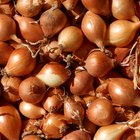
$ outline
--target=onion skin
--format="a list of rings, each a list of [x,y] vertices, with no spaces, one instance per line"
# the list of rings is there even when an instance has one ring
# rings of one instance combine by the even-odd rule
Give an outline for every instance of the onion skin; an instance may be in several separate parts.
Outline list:
[[[37,23],[32,23],[30,22],[35,22],[35,20],[33,18],[25,17],[17,15],[15,15],[14,18],[18,23],[19,29],[21,34],[24,39],[29,41],[32,42],[36,42],[40,40],[43,40],[43,33],[41,28],[39,24]]]
[[[129,106],[136,106],[140,107],[140,103],[139,101],[140,97],[137,91],[134,90],[133,82],[129,79],[125,78],[110,78],[108,81],[108,90],[110,97],[111,95],[112,102],[118,105]]]
[[[99,126],[103,126],[108,125],[112,123],[115,117],[115,110],[110,101],[106,99],[97,99],[95,100],[91,103],[86,111],[87,117],[91,122]]]
[[[62,140],[91,140],[91,138],[90,134],[84,131],[80,130],[77,130],[73,131],[69,133],[62,138]]]
[[[4,69],[5,69],[5,71],[8,75],[13,76],[23,76],[28,74],[32,72],[35,67],[36,63],[36,59],[32,58],[30,51],[25,47],[20,47],[22,48],[15,49],[11,54],[9,57],[8,61]]]
[[[69,77],[69,71],[66,69],[65,68],[62,64],[55,62],[52,62],[48,63],[45,65],[44,66],[36,76],[38,78],[44,82],[47,86],[52,87],[57,87],[61,85],[66,82]]]
[[[21,122],[22,124],[21,120],[20,115],[18,111],[14,106],[10,105],[4,105],[0,106],[0,127],[1,125],[0,130],[0,132],[5,138],[10,139],[18,140],[20,139],[21,127]]]
[[[110,6],[109,8],[110,4],[109,0],[99,0],[101,1],[93,0],[81,0],[84,6],[90,11],[97,14],[104,16],[109,16],[110,14]]]
[[[35,104],[39,103],[43,99],[45,95],[46,89],[45,83],[41,81],[41,80],[36,77],[32,77],[34,76],[30,77],[29,77],[23,80],[19,86],[19,95],[22,100],[27,102],[30,103]]]
[[[98,15],[91,12],[92,11],[87,11],[82,20],[81,27],[81,28],[88,40],[96,44],[99,48],[103,48],[104,46],[104,41],[106,33],[106,27],[107,29],[105,21]]]
[[[89,74],[93,76],[94,77],[102,77],[104,76],[109,72],[115,67],[115,63],[114,63],[115,61],[107,56],[104,52],[98,51],[94,51],[92,52],[91,50],[91,52],[85,61],[85,67]]]
[[[4,14],[0,14],[0,41],[6,41],[10,40],[12,35],[15,34],[16,34],[16,24],[14,20],[10,17]]]
[[[67,22],[67,18],[65,14],[59,9],[53,9],[55,10],[50,9],[48,10],[43,12],[40,17],[40,25],[44,34],[44,36],[48,38],[52,38],[52,37],[63,29]]]
[[[109,46],[109,45],[117,47],[124,47],[128,45],[130,43],[131,43],[134,38],[135,35],[137,30],[140,28],[140,21],[135,23],[136,22],[132,22],[127,20],[116,20],[110,24],[107,30],[106,39],[106,40],[105,44]]]

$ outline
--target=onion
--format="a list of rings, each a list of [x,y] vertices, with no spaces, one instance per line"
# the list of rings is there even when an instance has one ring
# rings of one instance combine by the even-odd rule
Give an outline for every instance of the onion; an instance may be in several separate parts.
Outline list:
[[[103,126],[98,129],[95,134],[93,140],[101,140],[105,139],[110,140],[119,140],[125,131],[126,131],[130,128],[126,125],[122,124],[110,124],[112,125]]]
[[[91,140],[91,138],[90,134],[85,131],[79,130],[75,130],[71,132],[66,135],[61,139],[63,140]]]
[[[88,40],[96,44],[99,48],[103,49],[104,47],[104,41],[106,33],[106,27],[107,29],[105,21],[98,15],[91,12],[92,11],[87,11],[82,20],[81,27],[81,28]]]
[[[136,15],[135,9],[135,5],[134,0],[112,0],[112,4],[111,8],[112,10],[112,14],[115,18],[119,19],[123,19],[124,21],[124,19],[129,20],[131,20],[135,22],[139,21],[139,19]]]
[[[78,0],[60,0],[64,7],[68,10],[73,10],[76,6],[78,2]]]
[[[15,76],[21,76],[29,74],[35,67],[36,63],[36,59],[32,58],[30,51],[25,47],[20,47],[22,48],[15,49],[11,54],[6,65],[4,69],[5,69],[5,71],[8,75]]]
[[[94,80],[92,76],[83,68],[81,67],[77,67],[75,70],[73,78],[71,78],[70,85],[70,91],[72,94],[79,95],[79,96],[82,95],[86,95],[90,92],[89,91],[93,90],[93,84]]]
[[[40,102],[40,100],[41,102],[44,96],[45,96],[46,88],[45,83],[41,81],[41,80],[36,77],[29,77],[25,79],[21,82],[21,83],[19,87],[19,95],[22,100],[27,102],[30,103],[35,104]]]
[[[19,112],[18,111],[14,106],[10,105],[1,105],[0,108],[0,132],[5,138],[10,140],[11,138],[15,140],[19,140],[20,139],[21,127],[22,124]]]
[[[48,63],[45,65],[44,66],[36,76],[38,78],[44,82],[47,86],[52,87],[57,87],[61,85],[66,82],[69,77],[69,73],[70,74],[68,70],[66,69],[65,68],[62,64],[55,62],[52,62]]]
[[[89,10],[94,13],[105,16],[109,16],[110,14],[110,4],[109,0],[99,0],[101,1],[93,0],[81,0],[84,6]]]
[[[29,41],[32,42],[36,42],[40,40],[43,40],[43,33],[41,28],[39,24],[37,23],[32,23],[36,21],[32,18],[26,17],[25,17],[17,15],[15,15],[14,18],[18,23],[19,29],[21,34],[24,39]]]
[[[22,81],[21,78],[17,77],[11,77],[3,76],[1,79],[1,83],[3,87],[3,91],[4,89],[2,97],[3,96],[7,101],[14,102],[18,102],[16,101],[20,100],[19,94],[18,89],[19,91],[19,86]]]
[[[97,99],[92,102],[86,111],[87,117],[91,122],[99,126],[101,126],[108,125],[112,123],[115,117],[115,110],[113,106],[109,100],[102,98],[101,99]]]
[[[43,12],[41,15],[39,21],[40,19],[40,25],[44,34],[44,36],[48,38],[52,38],[52,37],[63,29],[66,24],[67,20],[67,18],[65,14],[59,9],[50,9],[48,10]]]
[[[83,40],[83,36],[82,32],[78,27],[74,26],[69,26],[67,27],[66,27],[59,33],[58,38],[58,43],[63,51],[72,52],[73,52],[79,48],[80,48],[80,47],[82,44]]]
[[[0,4],[4,4],[10,2],[10,0],[1,0],[0,3]]]
[[[140,21],[135,23],[136,22],[132,22],[127,20],[117,20],[113,22],[109,25],[109,26],[107,30],[106,39],[106,40],[105,44],[108,45],[119,47],[123,47],[129,45],[127,44],[131,43],[134,38],[135,35],[137,30],[140,28]]]
[[[9,57],[10,55],[13,51],[14,50],[8,43],[0,41],[0,65],[6,65]]]
[[[7,41],[11,39],[13,35],[17,34],[16,33],[16,24],[14,20],[10,17],[9,16],[4,14],[0,14],[0,41]]]
[[[96,101],[97,97],[96,96],[88,95],[84,96],[83,97],[84,102],[85,100],[86,107],[89,107],[92,103],[92,101],[93,103],[95,99]]]
[[[40,0],[17,0],[16,3],[16,9],[22,16],[29,17],[33,17],[37,15],[38,15],[42,8],[42,1]]]
[[[91,52],[85,61],[85,67],[90,75],[94,76],[95,77],[102,77],[106,75],[108,73],[113,69],[115,65],[114,66],[115,62],[114,64],[115,61],[107,56],[104,52],[98,51],[94,51],[92,52],[91,50]]]
[[[134,90],[134,86],[132,81],[130,79],[124,78],[110,78],[108,82],[108,90],[110,97],[111,95],[112,102],[118,105],[129,106],[136,106],[140,107],[140,101],[139,103],[140,97],[137,91]]]
[[[42,128],[43,133],[45,134],[47,138],[54,138],[54,139],[58,138],[62,138],[62,137],[66,131],[67,127],[67,119],[63,116],[65,115],[54,113],[50,113],[52,114],[48,114],[43,121]]]
[[[24,137],[23,136],[22,140],[42,140],[39,136],[35,135],[28,135]]]
[[[28,118],[32,119],[36,119],[41,118],[41,117],[46,115],[46,111],[41,107],[39,105],[35,105],[30,103],[24,102],[26,101],[21,101],[19,105],[19,110],[22,115]]]

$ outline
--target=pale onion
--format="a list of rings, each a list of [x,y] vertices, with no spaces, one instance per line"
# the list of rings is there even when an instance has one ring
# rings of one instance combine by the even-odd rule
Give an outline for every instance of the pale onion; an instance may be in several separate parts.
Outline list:
[[[83,5],[89,10],[94,13],[105,16],[109,16],[110,14],[110,1],[108,0],[99,0],[101,1],[93,0],[82,0]]]
[[[57,87],[61,85],[66,82],[70,75],[70,71],[63,66],[62,64],[55,62],[51,62],[49,63],[48,63],[45,65],[44,66],[36,76],[37,77],[44,82],[47,86],[52,87]]]
[[[88,40],[94,43],[100,48],[104,48],[104,41],[106,33],[106,27],[107,29],[105,21],[98,15],[94,13],[90,12],[92,11],[87,11],[82,20],[81,28]]]
[[[28,118],[32,119],[36,119],[41,118],[41,117],[46,115],[46,111],[41,107],[39,105],[35,105],[30,103],[24,102],[26,101],[21,101],[19,105],[19,110],[22,115]]]
[[[66,27],[59,33],[58,38],[58,44],[63,51],[72,52],[73,52],[79,48],[80,48],[81,44],[82,46],[83,40],[83,34],[82,32],[78,27],[74,26],[69,26],[67,27]]]
[[[135,3],[134,0],[112,0],[112,6],[111,4],[112,14],[113,16],[118,19],[122,19],[131,20],[135,22],[139,21],[139,19],[136,15]]]
[[[140,21],[138,22],[133,22],[126,20],[116,20],[110,24],[107,30],[106,39],[106,40],[105,44],[108,45],[119,47],[123,47],[129,45],[127,44],[131,43],[134,38],[135,35],[137,31],[140,27]]]

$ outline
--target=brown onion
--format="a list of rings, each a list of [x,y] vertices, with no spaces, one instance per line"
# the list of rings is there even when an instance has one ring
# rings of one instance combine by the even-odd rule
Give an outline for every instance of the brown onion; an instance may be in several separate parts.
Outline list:
[[[124,78],[110,78],[108,82],[108,90],[110,97],[111,95],[112,102],[118,105],[129,106],[137,106],[139,107],[140,105],[140,101],[139,103],[140,97],[137,91],[134,90],[134,86],[132,81],[130,79]]]
[[[10,55],[13,51],[14,50],[8,43],[0,41],[0,65],[6,65],[9,57]]]
[[[37,15],[38,15],[42,8],[42,1],[40,0],[17,0],[16,3],[16,9],[22,16],[29,17],[33,17]]]
[[[62,138],[62,140],[91,140],[91,138],[90,134],[85,131],[80,130],[77,130],[73,131],[69,133]]]
[[[52,37],[63,29],[66,24],[67,20],[67,18],[65,14],[59,9],[51,9],[44,11],[41,15],[39,21],[40,19],[40,25],[44,34],[45,37],[50,38]]]
[[[37,23],[32,23],[36,21],[32,18],[26,17],[25,17],[17,15],[15,15],[14,18],[18,23],[19,29],[21,34],[24,39],[29,41],[32,42],[36,42],[40,40],[43,40],[43,33],[41,28],[39,24]]]
[[[25,102],[26,101],[21,101],[19,105],[19,110],[22,115],[28,118],[32,119],[36,119],[41,118],[41,117],[46,115],[46,111],[41,107],[38,105],[33,104]]]
[[[127,44],[131,43],[134,38],[135,35],[137,30],[140,28],[140,21],[138,22],[133,22],[126,20],[116,20],[110,24],[107,30],[106,39],[106,40],[105,44],[108,45],[119,47],[123,47],[129,45]]]
[[[19,94],[18,89],[19,91],[19,86],[22,81],[21,78],[17,77],[11,77],[3,76],[1,79],[1,83],[3,87],[3,91],[4,89],[2,97],[3,96],[6,100],[11,102],[15,102],[19,100],[20,100]]]
[[[98,47],[103,49],[104,47],[104,41],[106,33],[106,27],[107,29],[105,21],[98,15],[94,13],[90,12],[92,11],[87,11],[82,20],[81,27],[81,28],[88,40],[96,44]]]
[[[112,104],[109,100],[102,98],[101,99],[97,99],[95,100],[91,103],[86,111],[87,117],[91,122],[99,126],[101,126],[108,125],[112,123],[115,117],[115,110]]]
[[[18,111],[14,106],[10,105],[1,105],[0,108],[0,132],[5,138],[10,140],[11,138],[15,140],[19,140],[20,139],[21,127],[22,124],[19,112]]]
[[[115,65],[113,64],[115,64],[114,61],[115,63],[114,59],[108,57],[104,52],[98,51],[94,51],[92,52],[91,50],[91,52],[85,61],[85,67],[90,75],[91,75],[95,77],[102,77],[104,76],[113,69]]]
[[[19,95],[22,100],[27,102],[30,103],[35,104],[40,102],[40,100],[41,102],[44,96],[45,96],[46,88],[45,83],[41,81],[41,80],[36,77],[32,77],[34,76],[30,77],[29,77],[23,80],[19,86]]]
[[[110,4],[109,0],[99,0],[101,1],[93,0],[82,0],[83,5],[89,10],[94,13],[99,14],[105,16],[109,16],[110,14]]]
[[[44,66],[36,76],[46,84],[47,86],[52,87],[57,87],[61,85],[66,82],[70,75],[70,74],[69,70],[65,69],[65,68],[62,64],[55,62],[52,62],[48,63],[45,65]]]
[[[78,2],[78,0],[60,0],[64,6],[67,10],[73,10],[76,6]]]
[[[80,48],[81,44],[82,46],[83,38],[83,34],[82,32],[78,27],[74,26],[70,26],[66,27],[59,33],[58,38],[58,44],[60,45],[60,49],[64,50],[62,51],[73,52],[79,48]]]
[[[43,133],[45,134],[47,138],[54,138],[54,139],[58,138],[62,138],[62,137],[66,131],[67,129],[67,120],[64,116],[64,115],[56,113],[51,113],[47,115],[43,121],[42,128]]]
[[[76,68],[74,74],[75,75],[71,78],[70,85],[70,92],[73,94],[81,96],[82,95],[86,95],[90,92],[89,91],[93,90],[93,84],[94,80],[92,76],[83,68],[79,66],[79,67]]]
[[[134,0],[112,0],[112,6],[111,4],[112,14],[113,16],[118,19],[122,19],[131,20],[135,22],[139,21],[139,19],[136,15],[135,3]]]
[[[4,69],[5,69],[5,71],[8,75],[15,76],[21,76],[29,74],[35,67],[36,63],[36,59],[34,58],[32,58],[30,51],[25,47],[20,47],[22,48],[15,49],[11,54],[6,65]]]
[[[27,135],[23,137],[22,140],[42,140],[39,136],[35,135]]]

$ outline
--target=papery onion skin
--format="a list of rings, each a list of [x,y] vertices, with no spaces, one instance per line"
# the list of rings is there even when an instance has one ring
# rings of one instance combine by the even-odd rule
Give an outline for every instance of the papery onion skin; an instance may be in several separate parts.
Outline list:
[[[109,100],[105,99],[97,99],[95,100],[91,103],[86,111],[87,117],[91,122],[99,126],[103,126],[108,125],[112,123],[115,117],[115,110],[113,106]]]
[[[26,47],[22,47],[18,49],[16,49],[14,50],[9,57],[8,61],[4,69],[7,74],[11,76],[21,76],[29,74],[31,72],[32,72],[36,65],[36,60],[34,57],[33,59],[30,52]]]
[[[40,19],[40,25],[44,34],[44,36],[48,38],[52,38],[52,37],[63,29],[67,22],[67,18],[65,14],[59,9],[58,8],[53,10],[51,9],[50,9],[46,11],[44,11],[41,15],[39,21]]]
[[[140,21],[138,22],[133,22],[126,20],[116,20],[110,24],[107,30],[106,39],[106,40],[105,44],[108,45],[114,46],[117,47],[122,47],[126,46],[130,43],[131,43],[134,38],[135,35],[137,31],[140,27]]]
[[[10,40],[12,35],[15,34],[16,34],[16,24],[14,20],[10,17],[4,14],[0,14],[0,41],[6,41]]]
[[[81,27],[81,28],[88,40],[96,44],[99,48],[103,48],[104,46],[104,41],[106,33],[106,27],[107,29],[105,21],[98,15],[94,13],[90,12],[92,11],[87,11],[82,20]]]
[[[85,67],[89,74],[93,76],[94,77],[102,77],[104,76],[109,72],[115,67],[115,60],[108,57],[104,52],[98,51],[93,51],[93,53],[91,49],[91,52],[85,61]]]
[[[29,17],[33,17],[37,15],[38,15],[42,8],[42,1],[40,0],[17,0],[16,3],[16,9],[22,16]]]
[[[0,127],[1,125],[0,130],[0,132],[5,138],[10,139],[18,140],[20,139],[21,127],[22,124],[20,115],[18,111],[14,106],[10,105],[4,105],[0,106]]]
[[[40,40],[43,40],[43,33],[41,28],[39,24],[37,23],[32,23],[36,21],[32,18],[26,17],[25,17],[17,15],[14,15],[14,19],[17,21],[19,28],[21,34],[24,39],[27,40],[31,42],[36,42]]]
[[[69,26],[67,27],[66,27],[59,33],[58,38],[58,45],[60,45],[61,49],[64,51],[69,52],[73,52],[79,48],[80,48],[81,44],[82,46],[84,36],[83,35],[82,30],[75,26]]]
[[[51,62],[49,63],[48,63],[45,65],[44,66],[36,76],[37,77],[44,82],[47,86],[52,87],[57,87],[61,85],[66,82],[70,75],[69,76],[70,72],[67,68],[66,70],[65,68],[62,64],[55,62]]]
[[[46,89],[45,83],[41,81],[41,80],[36,77],[32,77],[34,76],[30,77],[29,77],[23,80],[19,86],[19,95],[23,101],[25,101],[29,103],[35,104],[39,103],[43,99],[45,95]]]

